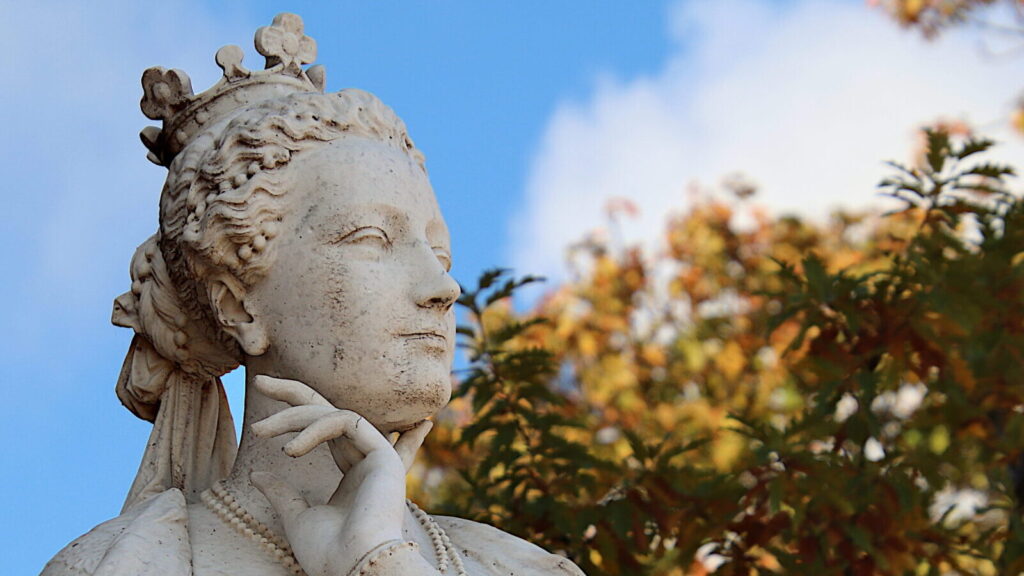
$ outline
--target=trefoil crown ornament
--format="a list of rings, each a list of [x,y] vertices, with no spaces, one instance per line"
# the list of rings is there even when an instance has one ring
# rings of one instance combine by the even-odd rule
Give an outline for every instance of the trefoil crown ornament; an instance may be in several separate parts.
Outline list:
[[[140,107],[148,118],[162,121],[162,128],[147,126],[139,134],[149,152],[147,157],[156,164],[168,167],[175,157],[201,130],[236,110],[257,102],[300,92],[323,92],[325,88],[325,71],[323,65],[302,69],[316,59],[316,42],[304,34],[303,20],[295,14],[283,13],[274,17],[273,24],[257,29],[254,43],[257,50],[266,59],[265,69],[260,71],[249,70],[242,65],[243,53],[240,47],[233,45],[224,46],[216,52],[215,60],[224,75],[210,90],[194,95],[188,75],[182,70],[153,67],[146,70],[142,75],[143,96]]]

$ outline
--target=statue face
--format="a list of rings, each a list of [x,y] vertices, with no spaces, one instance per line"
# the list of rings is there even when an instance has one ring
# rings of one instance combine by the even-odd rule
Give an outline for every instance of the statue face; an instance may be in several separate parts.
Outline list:
[[[439,411],[451,397],[450,371],[455,339],[453,303],[460,289],[447,272],[450,265],[449,235],[426,174],[404,153],[368,139],[355,137],[339,139],[295,158],[287,168],[291,180],[289,210],[280,227],[274,263],[266,276],[246,295],[246,309],[267,334],[269,346],[256,363],[262,373],[305,382],[338,407],[358,412],[384,431],[402,430]]]

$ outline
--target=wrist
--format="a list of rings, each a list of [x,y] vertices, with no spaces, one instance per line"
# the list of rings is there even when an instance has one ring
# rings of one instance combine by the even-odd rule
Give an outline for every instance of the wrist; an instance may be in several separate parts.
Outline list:
[[[348,550],[369,550],[360,557],[360,561],[368,556],[373,552],[378,550],[387,545],[397,542],[403,542],[405,539],[401,530],[363,530],[350,540],[347,546]]]
[[[423,576],[437,574],[433,567],[420,555],[418,545],[414,542],[395,539],[383,543],[372,549],[359,560],[346,576]]]

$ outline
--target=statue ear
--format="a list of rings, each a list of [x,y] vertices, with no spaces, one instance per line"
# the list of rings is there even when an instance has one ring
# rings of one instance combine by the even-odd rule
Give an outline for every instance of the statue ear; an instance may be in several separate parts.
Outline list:
[[[250,313],[246,298],[246,290],[236,278],[226,275],[221,275],[209,282],[209,297],[211,305],[221,328],[233,336],[247,356],[258,356],[266,352],[269,345],[268,336],[262,322]]]

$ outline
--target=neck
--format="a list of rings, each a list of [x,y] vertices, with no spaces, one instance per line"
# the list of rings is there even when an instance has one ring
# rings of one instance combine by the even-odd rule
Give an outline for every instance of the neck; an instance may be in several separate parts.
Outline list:
[[[227,489],[250,514],[279,534],[285,534],[277,514],[267,500],[250,481],[250,474],[254,471],[270,472],[299,491],[312,506],[325,503],[335,491],[342,476],[327,446],[322,444],[303,457],[293,458],[284,454],[283,447],[295,434],[287,434],[274,438],[260,438],[251,432],[251,425],[288,407],[285,403],[271,399],[259,392],[253,381],[258,372],[247,368],[246,377],[245,407],[241,440],[232,471],[224,481]]]

